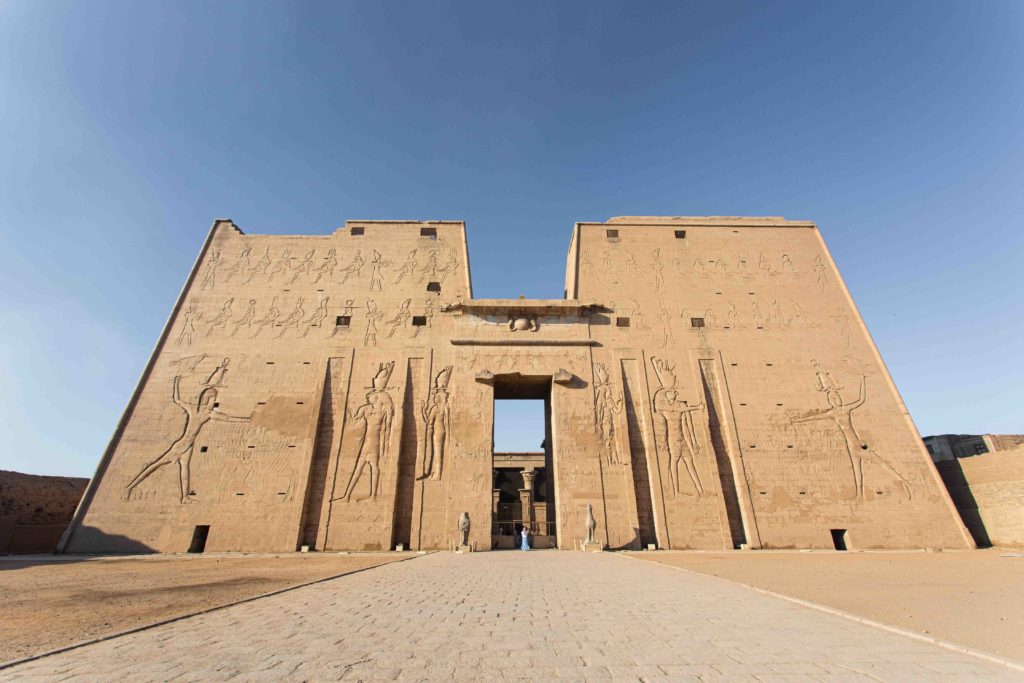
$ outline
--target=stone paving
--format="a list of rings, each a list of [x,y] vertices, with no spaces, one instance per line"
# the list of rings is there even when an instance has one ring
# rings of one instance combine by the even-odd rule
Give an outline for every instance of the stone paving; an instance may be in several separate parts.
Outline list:
[[[782,600],[721,580],[616,555],[553,551],[507,552],[465,554],[438,553],[283,593],[95,644],[0,671],[2,680],[260,681],[381,680],[575,680],[668,681],[1023,680],[1024,674],[974,657]]]

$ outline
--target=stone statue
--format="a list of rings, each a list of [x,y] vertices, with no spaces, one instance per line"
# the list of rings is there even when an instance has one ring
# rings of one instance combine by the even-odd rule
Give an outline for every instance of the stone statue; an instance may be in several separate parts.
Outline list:
[[[459,519],[458,526],[460,533],[460,545],[465,546],[469,546],[469,535],[471,527],[471,521],[468,512],[463,512]]]
[[[586,529],[586,544],[596,543],[595,538],[594,539],[597,524],[593,513],[592,504],[587,504]]]

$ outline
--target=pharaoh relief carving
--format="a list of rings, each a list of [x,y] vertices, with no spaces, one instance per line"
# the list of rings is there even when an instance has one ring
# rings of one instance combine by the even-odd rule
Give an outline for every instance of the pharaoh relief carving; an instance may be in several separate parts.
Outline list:
[[[602,268],[604,272],[608,277],[609,281],[613,284],[618,284],[619,282],[617,271],[611,257],[610,253],[607,251],[602,251]]]
[[[357,434],[355,447],[356,455],[345,492],[340,499],[350,502],[361,479],[367,474],[369,498],[375,499],[380,492],[381,462],[386,462],[389,454],[391,430],[395,413],[394,402],[388,394],[388,384],[396,362],[380,363],[377,372],[371,381],[370,391],[365,396],[365,403],[349,413],[349,425],[346,429],[347,434],[350,429]]]
[[[853,412],[866,403],[866,377],[863,372],[858,372],[858,399],[848,402],[841,393],[846,388],[833,377],[831,373],[812,359],[811,363],[815,373],[818,392],[824,393],[829,407],[794,414],[789,421],[793,424],[797,424],[820,420],[833,423],[842,437],[844,447],[848,456],[856,489],[856,495],[859,500],[864,500],[864,463],[877,466],[898,481],[908,500],[912,497],[912,489],[908,480],[892,465],[884,459],[861,438],[854,423]]]
[[[424,320],[425,324],[424,327],[431,327],[434,313],[434,297],[429,297],[425,299],[424,310]],[[411,336],[411,338],[416,338],[419,334],[421,326],[413,326]]]
[[[194,495],[191,486],[191,461],[194,453],[196,442],[206,425],[212,420],[228,422],[246,422],[250,420],[250,416],[233,416],[222,413],[215,407],[218,396],[218,388],[226,371],[229,359],[225,358],[200,386],[202,387],[194,401],[182,400],[180,387],[182,375],[177,375],[173,378],[171,399],[185,414],[185,422],[181,434],[158,456],[143,466],[136,476],[125,486],[124,497],[128,501],[137,486],[163,467],[174,463],[178,466],[179,501],[183,504],[191,501],[190,496]]]
[[[820,255],[815,257],[813,264],[813,269],[815,273],[816,284],[822,293],[829,289],[830,285],[827,274],[827,270]]]
[[[365,263],[361,255],[361,250],[358,249],[352,260],[341,272],[342,277],[340,281],[341,284],[345,284],[351,277],[360,276],[363,267]]]
[[[437,254],[437,250],[430,250],[428,254],[426,263],[419,273],[418,282],[422,282],[425,280],[433,281],[437,276],[438,271]]]
[[[370,279],[370,292],[382,292],[383,274],[383,269],[389,266],[390,262],[384,259],[380,252],[373,250],[373,257],[370,264],[371,268]]]
[[[635,255],[631,251],[627,251],[626,254],[625,268],[626,272],[636,274],[640,274],[640,269],[639,265],[636,260]]]
[[[655,292],[662,292],[664,289],[664,266],[660,254],[660,248],[656,248],[652,251],[651,266],[654,277]]]
[[[620,464],[620,456],[616,436],[616,416],[622,413],[624,405],[624,398],[621,392],[616,399],[614,395],[608,370],[606,365],[602,363],[594,363],[595,394],[595,416],[608,464]],[[626,464],[626,460],[621,460],[622,464]]]
[[[220,251],[214,251],[209,260],[207,269],[203,280],[200,289],[204,290],[208,288],[213,289],[215,285],[216,274],[220,264]]]
[[[675,344],[674,334],[672,330],[671,319],[671,315],[663,300],[659,300],[660,311],[659,314],[659,320],[662,326],[663,336],[661,345],[663,349]]]
[[[425,427],[423,440],[424,444],[424,470],[420,479],[440,480],[443,474],[444,460],[448,444],[450,428],[450,398],[448,388],[453,368],[451,365],[444,367],[436,376],[430,394],[420,408]]]
[[[198,301],[192,298],[189,303],[189,307],[183,314],[182,326],[176,341],[177,345],[191,346],[193,336],[195,332],[195,323],[201,319],[201,315],[198,311]]]
[[[452,249],[448,251],[448,259],[444,266],[438,270],[439,280],[442,285],[446,278],[457,270],[458,264],[458,259],[457,252]]]
[[[684,465],[691,487],[698,497],[704,496],[705,491],[698,473],[695,460],[701,451],[698,437],[694,425],[693,414],[703,410],[703,401],[691,407],[687,401],[680,398],[674,368],[662,359],[652,357],[652,364],[660,385],[652,400],[654,412],[661,421],[665,443],[660,444],[669,454],[669,470],[673,496],[684,495],[693,495],[683,487],[680,477],[680,462]]]
[[[379,311],[376,302],[372,299],[367,299],[367,325],[363,341],[365,347],[376,346],[378,341],[377,336],[378,335],[377,324],[383,317],[383,313]]]

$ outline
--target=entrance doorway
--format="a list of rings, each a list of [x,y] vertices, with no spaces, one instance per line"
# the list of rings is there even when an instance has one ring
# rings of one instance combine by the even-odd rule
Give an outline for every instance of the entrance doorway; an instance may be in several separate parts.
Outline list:
[[[528,377],[516,374],[495,377],[494,387],[493,481],[492,488],[492,549],[520,548],[522,529],[529,528],[532,548],[557,548],[553,459],[551,444],[550,411],[551,376]]]

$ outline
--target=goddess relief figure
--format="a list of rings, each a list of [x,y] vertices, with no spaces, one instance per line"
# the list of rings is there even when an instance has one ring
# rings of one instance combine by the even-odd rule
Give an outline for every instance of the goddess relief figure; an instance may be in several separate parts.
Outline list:
[[[448,443],[448,435],[450,428],[450,397],[448,389],[453,366],[449,365],[443,368],[435,378],[435,385],[429,397],[421,406],[421,413],[425,424],[424,441],[424,471],[420,479],[440,480],[443,473],[444,458]]]
[[[597,362],[594,366],[595,378],[595,404],[596,418],[609,464],[619,464],[619,454],[615,436],[615,416],[623,412],[624,397],[620,394],[618,398],[614,398],[607,367],[603,364]]]

